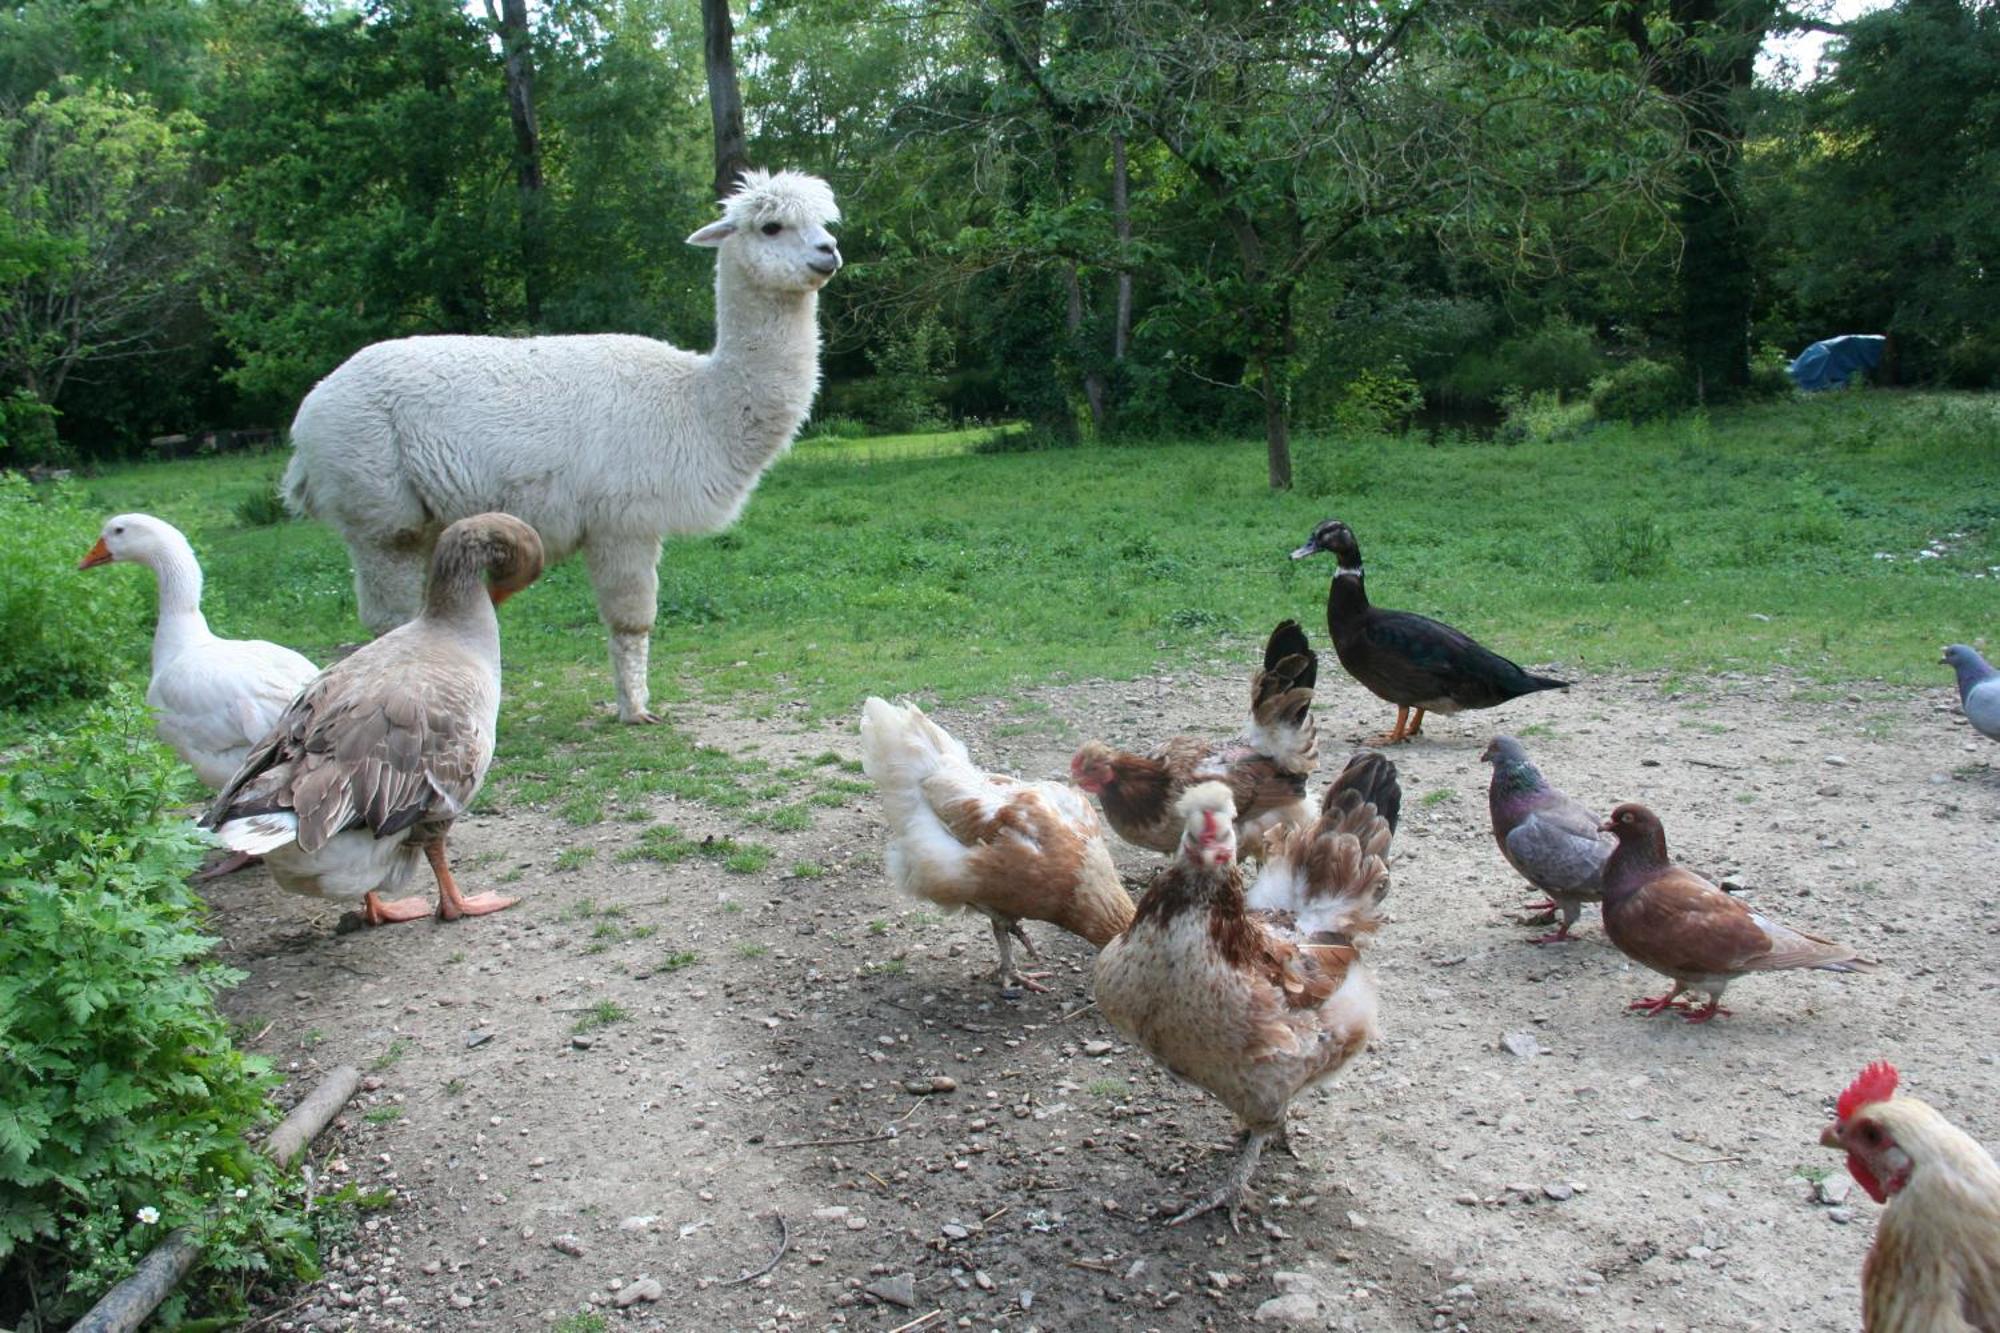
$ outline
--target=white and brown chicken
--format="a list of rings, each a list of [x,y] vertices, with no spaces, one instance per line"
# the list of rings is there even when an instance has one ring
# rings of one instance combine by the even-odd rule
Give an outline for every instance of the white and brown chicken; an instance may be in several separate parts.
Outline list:
[[[988,917],[999,954],[997,977],[1004,991],[1048,989],[1038,983],[1047,973],[1023,973],[1014,966],[1011,943],[1018,938],[1031,957],[1039,956],[1019,924],[1024,920],[1050,921],[1100,947],[1129,924],[1135,910],[1112,862],[1097,815],[1082,792],[1060,781],[1030,781],[984,771],[973,764],[964,746],[913,704],[894,705],[872,696],[865,701],[860,729],[864,771],[877,784],[891,828],[886,860],[889,877],[902,891],[944,907],[977,911]]]
[[[1377,988],[1361,954],[1362,942],[1381,925],[1379,906],[1389,887],[1387,852],[1400,810],[1401,793],[1394,765],[1378,753],[1358,753],[1324,793],[1320,817],[1308,828],[1286,830],[1277,837],[1255,882],[1246,890],[1238,861],[1233,797],[1224,783],[1199,783],[1179,801],[1183,831],[1176,860],[1160,871],[1141,899],[1133,925],[1101,951],[1095,969],[1096,1003],[1109,1021],[1175,1074],[1207,1089],[1235,1113],[1242,1127],[1238,1159],[1217,1189],[1170,1220],[1175,1226],[1224,1206],[1234,1227],[1261,1151],[1272,1139],[1287,1150],[1286,1111],[1298,1092],[1331,1076],[1367,1044],[1376,1031]]]

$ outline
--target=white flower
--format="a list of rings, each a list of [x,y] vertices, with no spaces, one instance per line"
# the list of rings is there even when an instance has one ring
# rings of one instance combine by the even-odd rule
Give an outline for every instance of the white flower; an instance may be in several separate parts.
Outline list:
[[[247,1199],[249,1191],[245,1188],[237,1188],[234,1193],[234,1197],[239,1200]]]
[[[137,1210],[136,1218],[143,1225],[151,1226],[158,1223],[161,1215],[157,1209],[151,1206],[144,1206]]]

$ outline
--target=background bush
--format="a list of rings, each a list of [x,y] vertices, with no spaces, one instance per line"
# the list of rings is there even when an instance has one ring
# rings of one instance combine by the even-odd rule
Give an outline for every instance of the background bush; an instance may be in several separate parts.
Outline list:
[[[202,1266],[163,1310],[167,1320],[246,1308],[249,1286],[270,1277],[309,1277],[317,1267],[310,1235],[279,1193],[280,1173],[245,1137],[271,1117],[272,1077],[263,1063],[236,1050],[213,996],[242,977],[209,957],[214,941],[198,932],[204,905],[186,884],[206,841],[171,805],[193,793],[188,771],[152,739],[150,721],[135,692],[122,685],[62,730],[32,739],[0,776],[0,1322],[11,1328],[28,1308],[50,1326],[85,1309],[174,1227],[192,1226],[203,1243]]]
[[[1642,421],[1671,415],[1692,404],[1692,397],[1686,376],[1677,366],[1641,356],[1629,361],[1591,383],[1589,402],[1600,420]]]
[[[149,576],[121,577],[132,572],[78,571],[76,565],[98,535],[105,515],[87,507],[79,491],[66,484],[38,488],[16,473],[0,472],[0,645],[0,709],[31,707],[66,698],[92,698],[102,693],[108,681],[124,673],[134,644],[143,643],[145,608],[154,594]]]

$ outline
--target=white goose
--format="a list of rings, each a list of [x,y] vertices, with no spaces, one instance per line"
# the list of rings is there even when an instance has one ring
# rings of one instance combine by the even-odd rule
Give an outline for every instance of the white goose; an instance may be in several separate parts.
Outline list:
[[[201,822],[233,850],[263,856],[276,882],[294,892],[361,900],[367,925],[414,920],[431,914],[427,897],[382,900],[412,876],[420,855],[428,860],[440,890],[436,914],[444,920],[499,911],[517,901],[491,892],[466,897],[455,884],[445,855],[445,835],[481,787],[493,754],[500,692],[500,642],[496,606],[541,574],[543,547],[533,527],[505,513],[487,513],[462,519],[444,530],[434,549],[421,613],[330,667],[303,691],[221,791]]]
[[[158,612],[147,701],[155,712],[157,735],[193,768],[206,787],[219,790],[269,731],[300,690],[318,674],[318,667],[299,653],[268,641],[223,639],[213,634],[199,606],[204,576],[187,538],[170,523],[143,513],[127,513],[110,518],[78,568],[86,569],[113,562],[133,562],[153,569],[158,583]]]

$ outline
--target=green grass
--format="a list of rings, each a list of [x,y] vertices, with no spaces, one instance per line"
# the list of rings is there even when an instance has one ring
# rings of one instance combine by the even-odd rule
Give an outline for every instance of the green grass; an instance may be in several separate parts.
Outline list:
[[[699,962],[699,955],[692,951],[677,951],[666,956],[652,969],[656,973],[670,973],[679,971],[692,966]]]
[[[413,1043],[408,1038],[399,1036],[393,1039],[389,1046],[370,1065],[371,1070],[378,1072],[393,1067],[411,1048]]]
[[[1244,671],[1275,620],[1295,615],[1317,633],[1331,561],[1285,559],[1318,519],[1337,514],[1357,529],[1376,601],[1456,622],[1511,656],[1586,680],[1596,672],[1790,669],[1823,683],[1864,678],[1939,685],[1938,644],[1977,638],[1990,619],[2000,547],[1991,477],[2000,458],[2000,396],[1862,392],[1779,402],[1638,427],[1607,425],[1572,443],[1516,445],[1300,436],[1295,447],[1301,485],[1280,495],[1265,487],[1262,442],[1178,443],[977,456],[959,452],[978,432],[906,443],[840,441],[798,450],[769,473],[735,529],[670,542],[662,564],[652,686],[667,717],[694,694],[771,714],[796,699],[811,717],[850,716],[867,693],[951,701],[1086,677],[1126,678],[1165,666]],[[784,824],[807,792],[773,795],[768,763],[698,745],[677,728],[617,726],[603,639],[581,560],[566,560],[502,611],[506,685],[491,801],[549,807],[578,822],[624,816],[658,793]],[[346,554],[328,529],[313,523],[244,524],[235,507],[267,486],[273,458],[235,456],[116,468],[84,483],[103,510],[148,509],[187,529],[206,566],[209,616],[220,634],[278,639],[318,657],[357,637]],[[145,676],[144,625],[108,627],[130,641],[132,679]],[[830,752],[820,761],[843,773],[856,765]],[[1955,532],[1936,559],[1916,553]],[[0,717],[0,744],[24,722]]]
[[[629,1020],[632,1015],[614,1001],[603,1000],[584,1010],[578,1017],[572,1027],[572,1033],[581,1034]]]
[[[1435,807],[1451,801],[1456,795],[1455,790],[1450,788],[1438,788],[1424,794],[1420,800],[1420,804],[1425,807]]]

